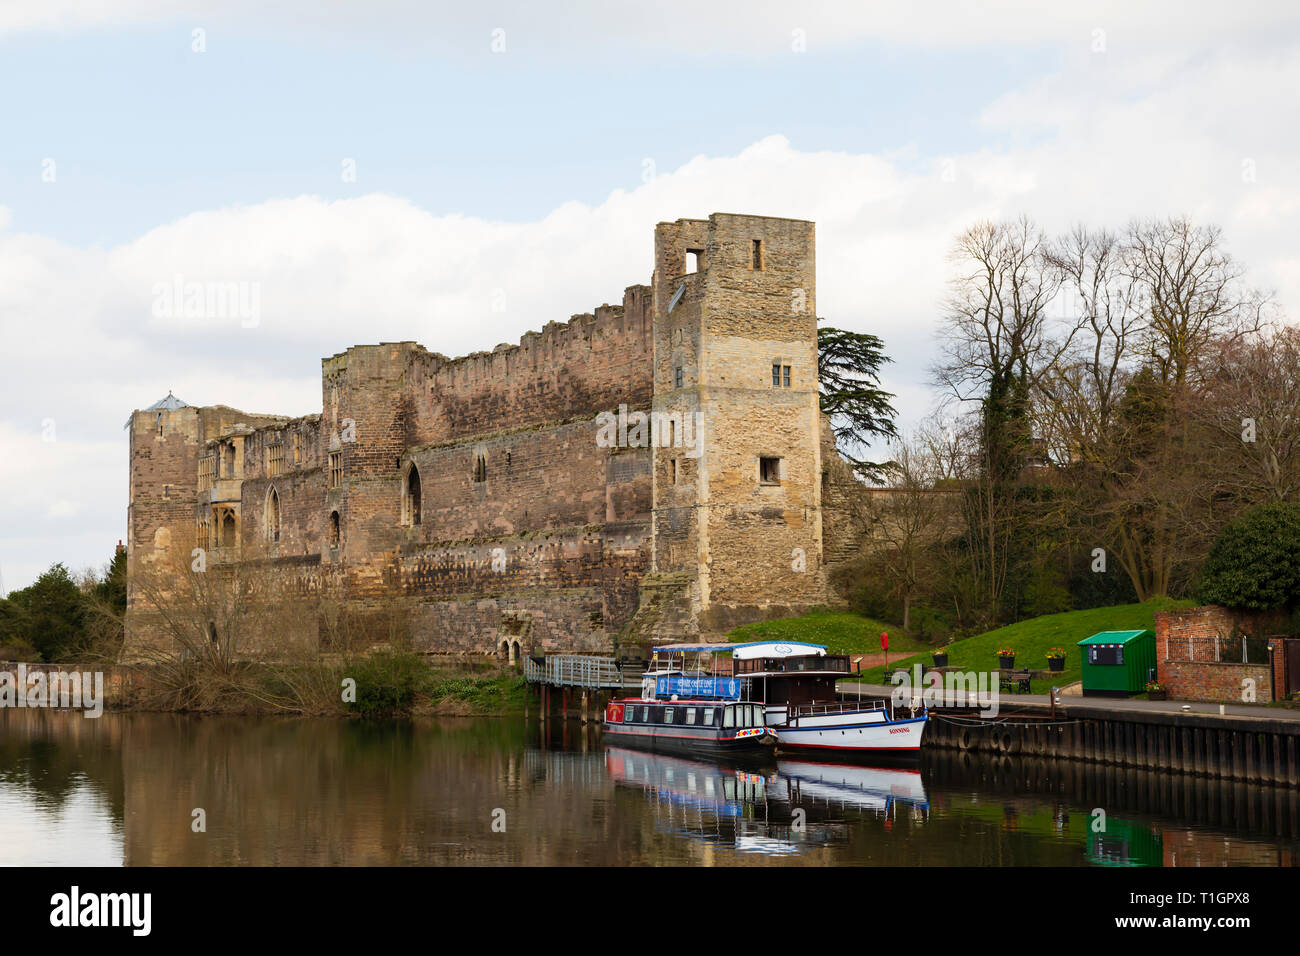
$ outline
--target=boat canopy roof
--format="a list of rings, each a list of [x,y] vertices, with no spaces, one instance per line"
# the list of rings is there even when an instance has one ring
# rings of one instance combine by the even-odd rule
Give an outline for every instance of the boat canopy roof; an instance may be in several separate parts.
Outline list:
[[[731,653],[735,659],[746,659],[793,656],[825,656],[827,646],[795,641],[759,641],[734,644],[672,644],[656,646],[652,650],[657,653],[687,653],[692,652]]]

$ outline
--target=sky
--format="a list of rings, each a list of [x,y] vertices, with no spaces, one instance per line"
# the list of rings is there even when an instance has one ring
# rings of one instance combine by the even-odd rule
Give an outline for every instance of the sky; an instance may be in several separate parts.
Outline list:
[[[1300,311],[1300,5],[1285,3],[933,3],[715,2],[436,3],[426,0],[161,2],[157,0],[0,0],[0,385],[0,592],[23,587],[57,560],[75,571],[103,565],[126,534],[128,416],[171,392],[186,401],[296,416],[321,411],[320,360],[355,344],[412,339],[448,356],[483,350],[621,297],[624,287],[649,281],[654,223],[727,211],[816,220],[819,313],[829,324],[879,335],[893,361],[883,377],[906,427],[927,415],[938,397],[929,380],[955,236],[976,221],[1029,215],[1051,232],[1079,223],[1120,229],[1133,217],[1184,215],[1223,227],[1225,244],[1292,320]],[[174,283],[237,283],[249,308],[192,317],[159,304]]]

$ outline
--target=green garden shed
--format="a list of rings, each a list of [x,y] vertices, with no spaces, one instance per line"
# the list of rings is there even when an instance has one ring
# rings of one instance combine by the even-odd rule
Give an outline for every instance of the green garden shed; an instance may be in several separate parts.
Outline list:
[[[1082,691],[1085,696],[1125,697],[1143,692],[1148,680],[1153,679],[1156,662],[1155,634],[1150,630],[1129,630],[1125,631],[1103,631],[1078,642],[1081,657]]]

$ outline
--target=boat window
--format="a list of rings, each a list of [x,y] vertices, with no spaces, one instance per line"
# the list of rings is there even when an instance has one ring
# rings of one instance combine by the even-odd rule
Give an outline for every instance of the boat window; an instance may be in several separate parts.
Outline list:
[[[702,724],[706,726],[714,726],[714,708],[705,708],[703,714]]]
[[[696,708],[687,708],[686,713],[686,723],[689,725],[694,725],[696,717]]]
[[[674,708],[665,708],[664,715],[664,722],[669,724],[673,722],[674,714]]]
[[[641,722],[646,722],[647,724],[650,720],[650,712],[648,706],[644,706],[642,709],[642,713]]]
[[[724,709],[724,727],[735,727],[736,723],[736,714],[737,708],[733,707],[728,707]]]

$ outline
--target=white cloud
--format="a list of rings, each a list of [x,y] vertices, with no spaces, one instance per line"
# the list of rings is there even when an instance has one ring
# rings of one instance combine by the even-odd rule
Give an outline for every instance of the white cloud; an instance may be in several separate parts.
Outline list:
[[[913,48],[942,50],[1047,46],[1090,53],[1100,36],[1108,52],[1163,50],[1208,42],[1220,46],[1244,40],[1268,44],[1293,38],[1300,21],[1300,7],[1271,0],[1238,0],[1230,5],[1214,0],[1151,0],[1092,0],[1087,4],[1057,4],[1047,10],[1039,0],[1004,0],[994,5],[956,0],[927,4],[923,13],[913,5],[887,2],[850,3],[843,0],[663,0],[655,4],[613,4],[603,0],[572,0],[559,8],[524,0],[503,0],[487,5],[421,0],[371,0],[364,4],[322,4],[317,0],[292,0],[270,5],[261,0],[114,0],[19,0],[0,5],[0,33],[168,26],[208,28],[216,45],[223,29],[255,28],[297,38],[346,38],[350,42],[370,40],[396,47],[475,55],[487,52],[492,29],[506,29],[507,51],[542,57],[600,56],[637,49],[652,57],[671,51],[694,55],[789,56],[795,30],[803,30],[809,52],[843,49],[873,41]]]
[[[946,254],[954,235],[977,218],[1030,214],[1053,230],[1078,220],[1119,227],[1131,216],[1187,213],[1223,224],[1229,246],[1293,316],[1300,297],[1300,259],[1295,244],[1300,206],[1300,135],[1289,121],[1300,76],[1296,57],[1278,52],[1285,28],[1249,47],[1250,5],[1236,5],[1231,16],[1212,13],[1200,28],[1221,27],[1222,43],[1192,58],[1176,46],[1135,43],[1138,27],[1116,15],[1103,55],[1082,50],[1063,59],[1061,70],[988,105],[981,122],[1012,145],[949,157],[920,155],[911,143],[888,156],[799,151],[781,136],[766,137],[733,157],[697,157],[633,190],[617,190],[596,206],[568,202],[535,222],[499,223],[468,215],[435,216],[399,197],[376,195],[330,202],[309,195],[194,213],[112,249],[75,248],[38,235],[15,233],[0,207],[0,320],[9,361],[0,408],[0,490],[9,510],[0,534],[0,565],[8,587],[19,587],[55,559],[76,567],[105,561],[126,523],[126,415],[171,391],[193,404],[227,403],[250,411],[300,414],[320,409],[319,360],[354,343],[411,339],[452,356],[517,340],[523,332],[621,298],[623,286],[648,281],[654,222],[721,211],[807,218],[818,222],[819,313],[833,324],[880,333],[895,359],[885,385],[898,392],[906,424],[923,415],[925,370],[934,357],[933,331],[948,272]],[[152,312],[155,287],[179,275],[187,281],[252,283],[260,290],[260,321],[159,319]],[[966,42],[1029,42],[1044,29],[1037,18],[930,18],[920,26],[892,7],[869,25],[845,21],[844,31],[920,41],[959,43],[957,22],[971,28]],[[107,23],[98,4],[65,4],[48,15],[68,27]],[[126,10],[137,19],[165,15],[161,4],[138,2]],[[6,7],[0,30],[34,27]],[[773,5],[761,5],[753,17],[769,26],[780,19]],[[57,443],[39,440],[46,418],[57,422]],[[1254,162],[1255,182],[1242,181],[1243,159]],[[1175,39],[1187,31],[1182,19],[1168,27]],[[505,312],[492,311],[498,290],[505,294]],[[717,14],[699,4],[706,27]],[[1142,30],[1154,30],[1158,22],[1143,14]],[[1093,20],[1070,13],[1074,29]]]

